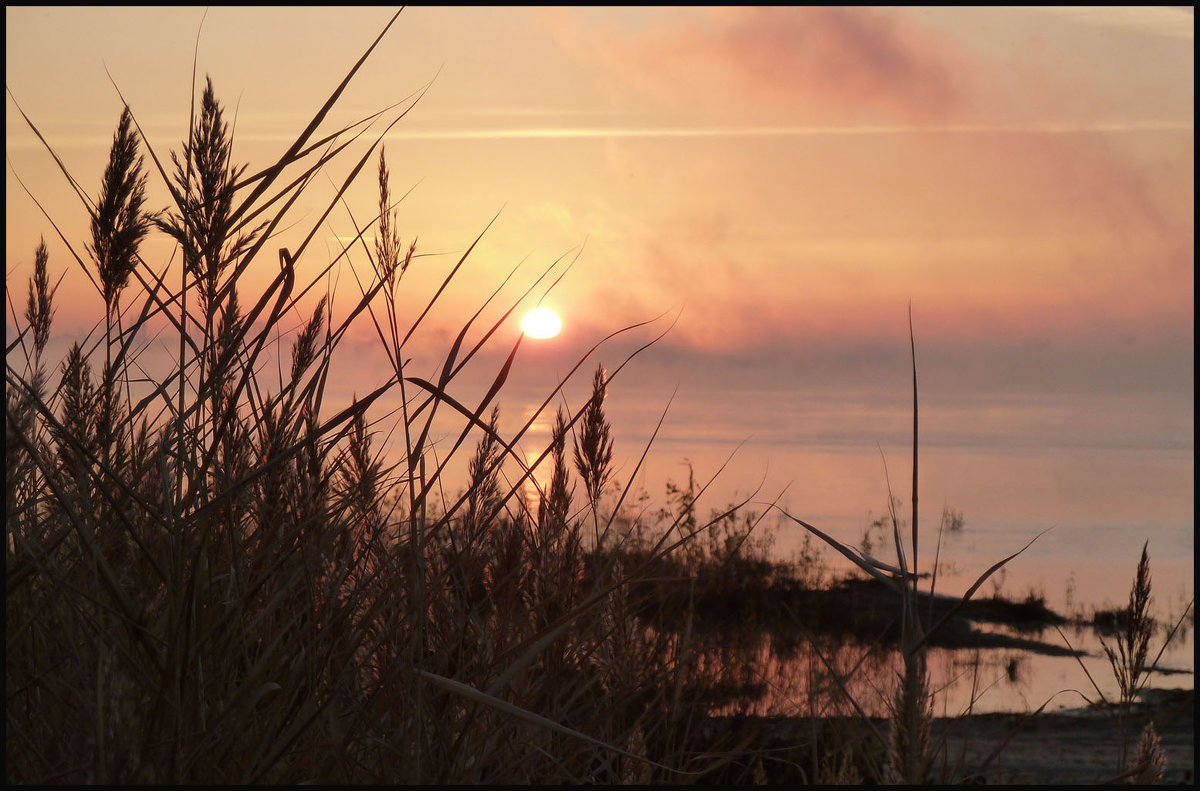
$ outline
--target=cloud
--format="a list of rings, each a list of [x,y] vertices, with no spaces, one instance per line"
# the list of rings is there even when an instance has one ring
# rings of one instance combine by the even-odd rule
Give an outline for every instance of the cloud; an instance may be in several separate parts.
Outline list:
[[[730,100],[765,110],[802,109],[807,114],[899,117],[913,122],[943,119],[958,102],[969,71],[965,60],[954,52],[947,41],[891,12],[864,8],[770,7],[714,10],[610,43],[596,39],[589,42],[612,70],[657,99],[686,104],[708,103],[718,108]]]

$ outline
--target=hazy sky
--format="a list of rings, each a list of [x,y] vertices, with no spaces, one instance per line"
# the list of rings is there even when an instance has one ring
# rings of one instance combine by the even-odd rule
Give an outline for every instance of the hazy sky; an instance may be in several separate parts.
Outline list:
[[[415,188],[401,212],[425,252],[460,252],[498,211],[475,271],[505,273],[528,254],[530,272],[586,243],[582,257],[549,300],[565,315],[568,330],[597,332],[683,309],[663,348],[736,357],[788,357],[820,371],[902,342],[910,300],[923,347],[943,349],[984,380],[993,366],[1020,368],[993,376],[994,384],[1049,376],[1052,388],[1112,386],[1191,388],[1194,317],[1194,24],[1191,9],[871,9],[408,8],[339,105],[334,120],[355,119],[433,85],[388,141],[395,189]],[[160,153],[178,147],[185,134],[192,53],[236,116],[237,156],[257,164],[282,150],[387,20],[387,9],[210,9],[196,9],[10,8],[6,8],[6,150],[6,273],[19,289],[39,235],[51,231],[13,180],[13,168],[67,231],[84,228],[82,212],[12,104],[15,97],[86,189],[94,191],[121,105],[106,68]],[[64,286],[64,298],[84,300],[91,288],[76,270]],[[344,216],[334,215],[328,237],[349,232]],[[369,211],[373,185],[368,177],[359,196]],[[68,263],[51,239],[52,262]]]
[[[394,193],[413,189],[401,207],[402,232],[428,254],[408,275],[410,293],[424,295],[498,213],[422,342],[436,355],[480,302],[519,264],[510,295],[561,256],[583,253],[545,302],[564,314],[563,337],[528,353],[560,372],[585,348],[613,329],[667,314],[628,342],[634,346],[679,319],[641,367],[638,379],[662,388],[904,388],[910,302],[928,393],[1011,394],[1034,398],[1100,393],[1125,398],[1150,432],[1192,447],[1194,369],[1194,17],[1190,8],[864,8],[407,8],[331,114],[329,129],[429,90],[386,139]],[[20,304],[38,237],[47,236],[53,272],[66,270],[56,326],[64,334],[94,327],[101,301],[13,174],[17,173],[71,240],[86,238],[86,215],[14,105],[28,113],[85,190],[95,193],[124,95],[160,157],[186,136],[193,51],[200,80],[210,74],[235,126],[235,158],[261,167],[284,150],[393,13],[383,8],[6,8],[6,286]],[[339,209],[301,263],[315,274],[355,231]],[[293,212],[297,229],[318,217],[342,171],[334,169]],[[372,217],[376,191],[370,171],[348,200],[357,218]],[[344,267],[337,274],[337,292],[349,300],[354,282]],[[146,249],[164,261],[171,249],[157,241]],[[372,345],[367,325],[348,344]],[[165,193],[156,185],[150,203],[166,206]]]

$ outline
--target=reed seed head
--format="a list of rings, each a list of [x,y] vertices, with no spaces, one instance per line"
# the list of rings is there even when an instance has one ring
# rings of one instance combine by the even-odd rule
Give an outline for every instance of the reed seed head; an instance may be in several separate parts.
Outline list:
[[[603,366],[599,364],[594,375],[592,396],[584,412],[581,428],[574,445],[574,457],[576,468],[583,480],[586,491],[593,506],[598,502],[611,471],[612,447],[610,427],[603,408],[607,381]]]
[[[469,463],[468,474],[470,487],[467,512],[468,526],[473,530],[482,528],[489,523],[499,504],[499,461],[501,450],[496,439],[499,413],[499,407],[493,407],[488,424],[490,429],[480,440],[473,456]]]
[[[55,289],[50,288],[48,280],[48,252],[43,238],[37,248],[35,255],[34,276],[30,279],[28,300],[25,317],[33,332],[35,353],[40,356],[48,341],[53,314],[53,294]]]
[[[234,199],[237,189],[237,180],[245,171],[246,165],[232,165],[233,138],[223,117],[223,109],[216,97],[211,77],[207,77],[200,112],[181,159],[175,151],[170,154],[176,170],[174,177],[178,210],[156,222],[159,228],[177,240],[182,249],[185,269],[202,283],[201,295],[207,307],[216,298],[224,274],[234,260],[248,250],[266,225],[262,224],[251,230],[239,230],[235,217]]]
[[[1161,783],[1164,777],[1167,764],[1167,756],[1152,721],[1147,723],[1142,733],[1134,760],[1134,774],[1130,781],[1135,785],[1156,784]]]
[[[398,216],[391,206],[389,181],[391,176],[386,163],[385,151],[381,146],[378,173],[379,197],[379,217],[375,245],[375,265],[378,277],[387,285],[389,293],[393,291],[398,277],[403,275],[411,260],[416,244],[415,239],[410,245],[408,252],[402,256],[402,246],[398,226]]]
[[[154,219],[142,209],[145,198],[146,177],[142,170],[143,159],[138,153],[138,142],[132,126],[132,115],[127,105],[122,112],[104,175],[100,194],[91,224],[91,252],[96,262],[106,308],[111,308],[120,290],[124,288],[136,264],[139,247]]]
[[[567,429],[567,420],[561,407],[557,412],[555,424],[552,434],[552,446],[551,451],[553,471],[549,489],[539,505],[538,521],[544,532],[551,526],[560,527],[565,526],[570,510],[571,496],[569,473],[565,459],[565,437]]]
[[[1148,542],[1143,548],[1126,610],[1122,629],[1117,633],[1115,647],[1099,634],[1102,647],[1118,682],[1122,703],[1131,703],[1144,682],[1150,638],[1153,634],[1155,626],[1150,610],[1152,600],[1151,580],[1147,550]]]
[[[315,360],[318,347],[318,342],[324,326],[327,303],[327,297],[322,296],[313,315],[299,335],[293,348],[291,375],[292,381],[296,382],[304,372]]]

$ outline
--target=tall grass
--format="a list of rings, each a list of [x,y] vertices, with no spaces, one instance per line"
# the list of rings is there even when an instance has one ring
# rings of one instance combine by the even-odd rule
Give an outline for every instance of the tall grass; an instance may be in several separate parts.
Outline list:
[[[901,623],[899,653],[901,669],[894,685],[886,737],[876,734],[884,748],[884,760],[873,769],[878,781],[907,783],[950,782],[957,778],[934,775],[939,749],[930,739],[930,727],[933,715],[933,701],[927,660],[929,641],[990,577],[1025,550],[1033,541],[986,569],[961,597],[956,606],[934,620],[920,612],[921,596],[919,562],[919,402],[915,342],[910,311],[909,324],[912,365],[912,407],[913,423],[910,533],[906,538],[901,531],[902,521],[897,511],[897,499],[892,493],[889,479],[889,516],[896,563],[887,563],[840,541],[808,523],[780,509],[781,513],[848,559],[858,568],[894,592]],[[930,575],[930,595],[934,592],[937,576],[936,554]]]
[[[503,325],[520,298],[485,322],[483,308],[464,322],[434,376],[424,375],[407,344],[471,255],[472,244],[419,313],[399,309],[405,273],[419,256],[416,238],[401,235],[381,140],[413,102],[329,132],[323,122],[386,28],[280,158],[259,170],[234,162],[233,137],[211,79],[204,84],[182,148],[162,157],[142,135],[134,111],[124,105],[98,198],[75,186],[93,230],[84,250],[59,237],[103,299],[103,340],[73,345],[56,368],[44,357],[55,309],[49,253],[39,245],[22,323],[6,348],[6,777],[14,783],[350,783],[664,781],[701,777],[724,760],[711,739],[698,747],[695,724],[705,707],[684,694],[702,681],[688,635],[654,631],[641,623],[631,583],[707,527],[675,520],[635,564],[593,550],[620,540],[601,502],[611,493],[612,439],[603,404],[620,367],[595,369],[591,399],[577,412],[558,412],[552,440],[538,457],[554,470],[536,509],[520,496],[533,471],[513,448],[591,354],[583,357],[525,425],[505,431],[501,395],[521,342],[514,340],[486,395],[473,403],[457,396],[462,368],[489,344],[503,343]],[[300,273],[321,224],[376,156],[380,207],[354,240],[307,282]],[[370,325],[392,369],[387,382],[341,406],[326,399],[332,367],[349,330]],[[341,158],[350,158],[350,175],[292,249],[270,247],[313,179]],[[330,298],[306,299],[335,265],[350,263],[365,256],[352,306],[339,317]],[[173,337],[171,370],[146,378],[138,356],[163,329]],[[396,442],[385,448],[375,412],[386,397],[400,403]],[[471,453],[463,494],[442,500],[448,468]],[[143,241],[163,233],[178,250],[172,262],[144,259]],[[460,426],[449,449],[432,454],[433,421],[450,417]],[[170,199],[161,212],[148,209],[148,172]],[[243,276],[251,266],[277,272],[261,290],[249,289]],[[290,339],[290,357],[269,375],[278,338]],[[70,185],[79,183],[45,140]]]
[[[1150,674],[1159,662],[1193,608],[1194,601],[1187,602],[1181,615],[1167,630],[1158,651],[1151,661],[1150,645],[1158,626],[1151,612],[1153,598],[1147,541],[1143,546],[1125,609],[1116,611],[1115,633],[1107,639],[1102,630],[1097,633],[1117,687],[1117,698],[1111,701],[1081,661],[1080,665],[1096,693],[1096,697],[1088,701],[1113,713],[1119,733],[1119,748],[1114,756],[1117,773],[1109,782],[1131,782],[1137,784],[1161,783],[1166,767],[1166,757],[1152,719],[1147,720],[1131,756],[1130,749],[1131,738],[1130,727],[1138,698],[1148,683]],[[1066,643],[1070,645],[1065,634],[1058,630]]]

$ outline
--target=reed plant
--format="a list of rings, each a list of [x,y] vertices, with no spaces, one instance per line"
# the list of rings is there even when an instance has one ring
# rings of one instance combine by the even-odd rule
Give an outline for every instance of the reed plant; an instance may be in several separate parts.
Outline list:
[[[1156,731],[1153,719],[1148,719],[1131,754],[1132,728],[1136,705],[1149,680],[1151,674],[1193,610],[1194,601],[1189,599],[1177,621],[1165,627],[1165,635],[1155,657],[1150,659],[1150,644],[1159,626],[1152,613],[1153,595],[1147,541],[1143,546],[1125,608],[1116,611],[1113,632],[1107,639],[1103,630],[1096,630],[1104,655],[1108,662],[1118,692],[1114,701],[1109,698],[1084,664],[1078,661],[1095,693],[1095,698],[1086,698],[1090,704],[1113,713],[1119,736],[1115,776],[1105,779],[1111,782],[1132,782],[1136,784],[1152,784],[1161,782],[1166,768],[1166,755]],[[1060,628],[1060,635],[1069,647],[1071,643]]]
[[[700,663],[691,634],[650,628],[634,585],[712,526],[681,510],[637,556],[600,550],[623,546],[613,525],[630,488],[617,492],[611,481],[613,441],[604,406],[613,381],[639,349],[610,371],[597,365],[586,405],[556,414],[552,439],[530,465],[515,448],[601,344],[588,351],[521,426],[507,426],[500,398],[522,341],[515,338],[483,398],[467,401],[462,368],[503,337],[504,322],[558,262],[489,320],[484,305],[466,321],[430,376],[409,341],[469,260],[474,242],[419,311],[403,310],[404,275],[420,258],[415,236],[403,238],[382,141],[416,99],[330,131],[325,122],[342,92],[395,21],[394,16],[282,155],[258,170],[234,161],[234,139],[212,80],[205,80],[181,148],[160,156],[124,101],[98,200],[92,200],[27,116],[92,221],[85,251],[59,238],[104,302],[103,339],[72,344],[53,379],[46,353],[55,307],[49,252],[38,245],[25,311],[6,347],[6,780],[24,783],[222,783],[673,782],[707,777],[732,755],[698,727],[711,705],[699,693],[721,670]],[[369,326],[391,368],[388,380],[344,405],[329,404],[330,375],[348,332]],[[310,242],[375,157],[379,210],[331,260],[311,267]],[[316,176],[349,157],[349,175],[293,246],[269,250]],[[359,291],[341,316],[326,277],[336,265],[353,267]],[[170,339],[170,365],[161,373],[140,356],[163,334]],[[142,244],[158,232],[178,251],[171,261],[146,260]],[[552,466],[550,483],[532,505],[523,495],[540,463]],[[452,462],[470,453],[462,493],[445,497]],[[166,209],[150,210],[148,172],[169,198]],[[435,455],[435,419],[458,426]],[[247,285],[250,268],[274,273],[261,289]],[[379,414],[397,403],[388,445]]]
[[[946,776],[951,770],[947,762],[941,760],[942,776],[935,776],[940,747],[932,742],[930,734],[934,703],[927,658],[930,639],[966,604],[989,578],[1024,551],[1033,541],[985,570],[951,608],[936,618],[921,612],[921,581],[925,576],[919,571],[919,402],[915,342],[910,307],[909,324],[912,382],[912,453],[911,510],[908,535],[902,533],[897,500],[888,481],[889,514],[886,521],[891,526],[891,542],[896,558],[895,563],[885,562],[828,534],[782,509],[782,514],[852,562],[859,569],[895,593],[900,630],[899,661],[901,665],[892,694],[886,735],[876,731],[876,740],[881,743],[883,758],[870,768],[876,780],[889,783],[955,782],[965,778]],[[929,576],[931,598],[936,586],[938,558],[936,552]]]

